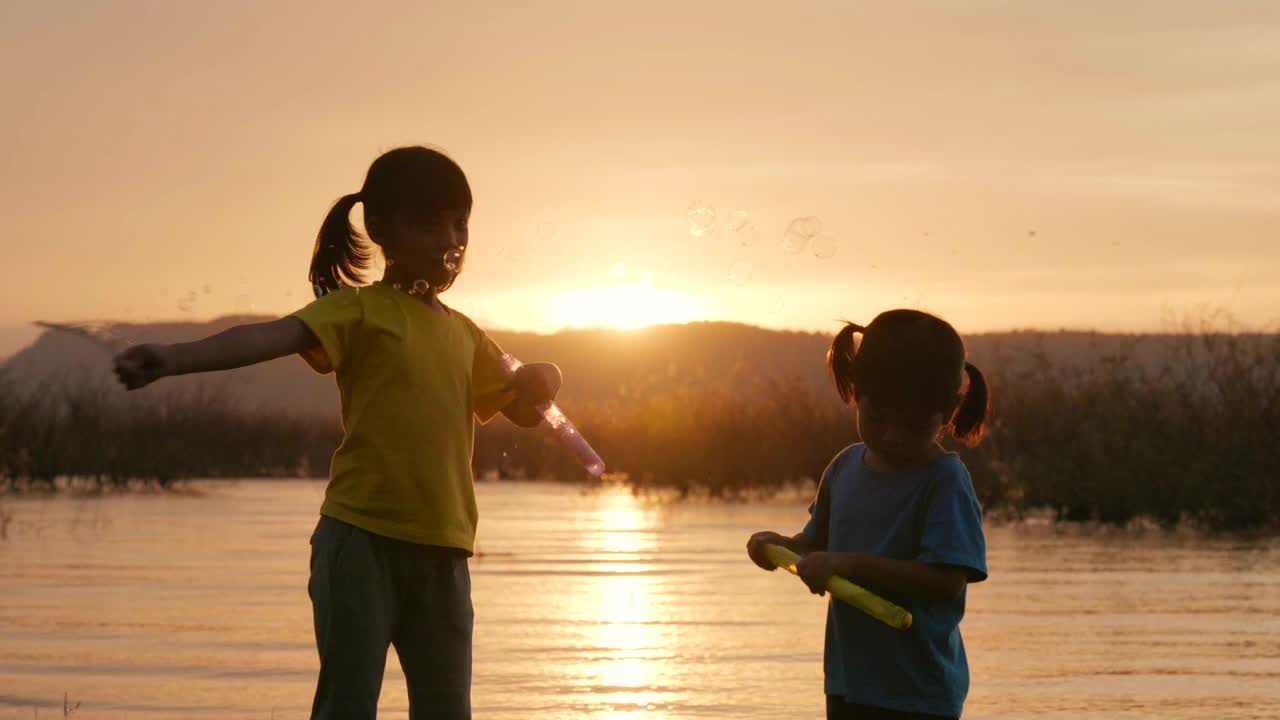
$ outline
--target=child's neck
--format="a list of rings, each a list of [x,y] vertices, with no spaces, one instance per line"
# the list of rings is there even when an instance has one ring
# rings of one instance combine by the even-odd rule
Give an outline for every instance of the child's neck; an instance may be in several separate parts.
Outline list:
[[[390,266],[384,273],[381,283],[406,293],[417,299],[434,312],[445,314],[449,313],[439,300],[438,295],[434,287],[427,285],[426,289],[421,291],[415,291],[414,287],[419,278],[409,278],[396,271],[396,266]]]
[[[865,449],[863,458],[866,465],[873,470],[880,472],[905,472],[926,464],[946,452],[940,443],[935,442],[928,451],[918,457],[897,459],[892,460],[876,452],[869,445]]]

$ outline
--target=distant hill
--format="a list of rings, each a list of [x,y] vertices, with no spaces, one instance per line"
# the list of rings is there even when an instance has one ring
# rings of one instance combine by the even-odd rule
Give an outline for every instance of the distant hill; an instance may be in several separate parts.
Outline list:
[[[489,333],[502,348],[526,361],[545,360],[556,362],[566,374],[563,401],[613,394],[643,379],[650,381],[664,376],[677,384],[717,374],[740,362],[771,376],[802,376],[817,384],[824,380],[822,360],[829,339],[815,334],[776,331],[725,323],[706,323],[691,325],[670,325],[631,331],[577,330],[548,335],[497,330]],[[283,358],[262,365],[209,375],[169,378],[139,392],[160,396],[208,388],[227,395],[248,409],[281,410],[307,415],[333,413],[338,402],[332,376],[317,375],[298,358]],[[42,382],[100,384],[115,384],[110,368],[110,352],[75,334],[48,330],[1,367],[6,374],[28,388]],[[188,341],[212,334],[240,323],[267,319],[233,315],[205,323],[116,324],[112,330],[132,343]]]
[[[567,408],[576,400],[610,398],[625,395],[629,387],[693,384],[720,377],[738,365],[765,378],[799,379],[836,401],[825,371],[825,353],[832,336],[815,333],[773,330],[733,323],[705,322],[624,331],[601,329],[564,331],[551,335],[496,330],[490,333],[498,344],[524,361],[546,360],[559,364],[566,378],[561,398]],[[1123,356],[1145,365],[1157,364],[1179,344],[1177,335],[1113,335],[1084,332],[1021,331],[974,335],[965,339],[973,362],[988,372],[1033,364],[1040,355],[1059,367],[1087,365],[1109,355]],[[285,358],[261,365],[217,374],[170,378],[140,392],[160,397],[202,388],[223,394],[247,409],[314,416],[337,413],[337,397],[332,377],[315,374],[299,358]],[[10,358],[0,369],[23,387],[34,387],[43,382],[115,385],[110,369],[110,353],[85,339],[66,333],[46,330],[33,343]],[[196,339],[241,323],[267,318],[230,316],[203,323],[117,324],[112,330],[133,342],[175,342]]]
[[[0,326],[0,366],[17,352],[30,345],[39,334],[40,329],[30,323],[23,325],[12,325]]]

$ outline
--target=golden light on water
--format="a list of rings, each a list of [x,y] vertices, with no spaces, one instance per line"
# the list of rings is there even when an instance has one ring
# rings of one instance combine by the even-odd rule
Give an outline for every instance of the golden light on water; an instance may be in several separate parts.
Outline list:
[[[589,643],[600,653],[600,660],[592,665],[592,681],[597,691],[596,702],[601,712],[595,717],[606,718],[633,717],[636,710],[654,707],[662,702],[662,693],[659,688],[662,659],[662,639],[652,631],[659,622],[654,601],[657,579],[647,572],[653,567],[648,558],[657,551],[651,518],[630,494],[618,494],[609,499],[609,506],[601,510],[601,528],[590,540],[593,550],[611,559],[596,564],[596,568],[611,573],[601,579],[591,600],[594,622]]]
[[[604,657],[597,664],[596,685],[599,691],[598,702],[609,709],[602,717],[625,716],[636,709],[655,704],[661,699],[655,685],[660,659],[653,657],[659,641],[650,631],[658,619],[654,616],[650,600],[651,580],[648,576],[614,575],[604,582],[600,588],[598,624],[592,639],[596,646],[605,650]]]
[[[554,297],[550,302],[552,319],[559,327],[605,327],[623,329],[633,329],[659,324],[685,323],[705,319],[709,313],[709,302],[701,296],[654,287],[647,282],[636,282],[586,288],[569,291]]]

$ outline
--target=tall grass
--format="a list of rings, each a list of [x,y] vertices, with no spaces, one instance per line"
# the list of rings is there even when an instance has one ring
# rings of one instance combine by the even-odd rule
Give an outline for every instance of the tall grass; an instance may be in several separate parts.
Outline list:
[[[1142,514],[1169,526],[1185,520],[1214,529],[1277,527],[1280,512],[1280,337],[1220,333],[1207,330],[1178,337],[1172,352],[1157,363],[1138,364],[1130,353],[1109,355],[1089,366],[1060,371],[1047,356],[1020,370],[996,375],[994,424],[988,444],[965,455],[980,472],[977,483],[990,504],[1021,510],[1048,507],[1061,519],[1123,524]]]
[[[65,379],[48,381],[36,388],[18,387],[10,379],[0,378],[0,491],[53,490],[60,486],[99,489],[123,488],[141,483],[163,486],[191,477],[251,477],[312,474],[312,467],[326,473],[329,455],[341,434],[335,423],[318,422],[313,419],[267,414],[246,415],[213,391],[198,390],[153,402],[120,393],[113,388]]]
[[[1047,353],[1033,351],[986,366],[994,392],[988,439],[976,449],[960,449],[985,507],[1017,514],[1046,508],[1062,520],[1124,524],[1142,515],[1169,526],[1185,522],[1216,530],[1280,529],[1280,335],[1243,335],[1203,328],[1180,336],[1158,358],[1137,360],[1139,352],[1112,352],[1087,363],[1060,363]],[[163,485],[185,477],[239,477],[323,474],[341,434],[336,420],[242,414],[212,393],[195,391],[153,406],[111,389],[64,382],[21,391],[0,378],[0,492],[72,485],[119,488],[139,481]],[[834,394],[800,378],[762,376],[745,363],[708,376],[655,371],[565,409],[611,467],[637,487],[734,496],[816,478],[837,450],[857,440],[853,414]],[[500,419],[478,430],[474,456],[477,471],[572,480],[586,477],[546,430],[522,430]]]
[[[987,439],[975,449],[959,448],[985,506],[1018,514],[1047,508],[1060,520],[1124,524],[1141,516],[1169,526],[1187,522],[1212,530],[1280,529],[1280,336],[1234,334],[1203,329],[1178,336],[1168,352],[1153,361],[1136,361],[1140,353],[1113,352],[1088,363],[1057,364],[1047,353],[1035,352],[992,367],[993,405]],[[836,402],[834,391],[817,397],[807,384],[752,377],[746,368],[735,368],[719,378],[679,385],[663,380],[640,385],[630,396],[573,409],[575,420],[615,470],[629,472],[632,483],[688,489],[702,486],[724,496],[816,476],[836,451],[857,439],[853,414]],[[573,477],[576,470],[545,435],[528,438],[507,425],[482,432],[481,463]]]

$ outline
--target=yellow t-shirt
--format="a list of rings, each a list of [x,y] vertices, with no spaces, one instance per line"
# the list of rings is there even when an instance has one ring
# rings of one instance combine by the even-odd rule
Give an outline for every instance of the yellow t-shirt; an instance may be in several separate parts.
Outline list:
[[[335,372],[340,395],[344,438],[334,455],[321,513],[380,535],[416,543],[459,548],[472,552],[478,517],[471,466],[474,415],[486,423],[513,398],[501,389],[507,377],[499,361],[503,351],[467,317],[452,309],[447,316],[432,311],[419,300],[388,286],[377,283],[361,289],[344,289],[325,295],[295,313],[319,339],[321,345],[301,355],[319,373]]]

